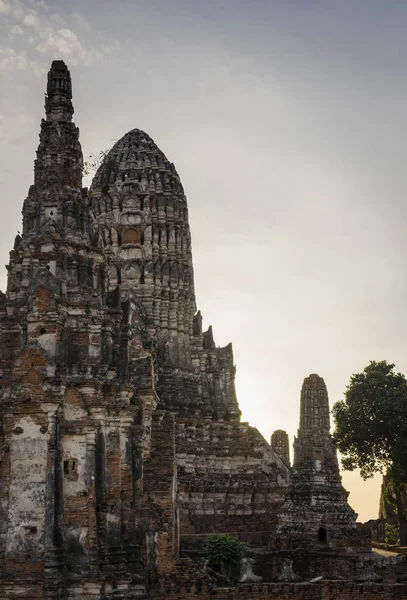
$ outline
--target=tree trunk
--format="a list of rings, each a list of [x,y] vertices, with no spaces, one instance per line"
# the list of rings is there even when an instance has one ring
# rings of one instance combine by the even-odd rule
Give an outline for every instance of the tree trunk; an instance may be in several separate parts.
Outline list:
[[[403,485],[395,482],[395,495],[397,510],[397,516],[399,525],[400,539],[400,546],[407,546],[407,524],[405,515],[404,511],[403,492]]]

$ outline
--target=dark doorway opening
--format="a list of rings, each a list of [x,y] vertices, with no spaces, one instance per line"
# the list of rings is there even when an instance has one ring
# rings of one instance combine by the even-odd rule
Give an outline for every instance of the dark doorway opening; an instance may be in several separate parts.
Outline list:
[[[327,532],[325,528],[321,527],[318,531],[318,542],[326,544],[327,542]]]

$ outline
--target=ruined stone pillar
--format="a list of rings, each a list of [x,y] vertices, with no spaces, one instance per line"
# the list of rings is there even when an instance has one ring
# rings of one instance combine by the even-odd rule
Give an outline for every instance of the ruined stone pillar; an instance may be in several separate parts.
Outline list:
[[[120,452],[121,464],[120,468],[121,476],[121,501],[120,505],[121,513],[121,542],[125,557],[127,568],[133,573],[141,574],[141,564],[140,551],[137,542],[134,515],[135,493],[134,474],[133,437],[133,429],[134,415],[127,415],[121,418],[120,429]]]
[[[52,599],[58,597],[59,577],[59,570],[58,557],[56,545],[57,535],[56,504],[56,496],[62,492],[61,487],[61,482],[58,477],[58,467],[57,462],[58,458],[57,405],[49,405],[48,410],[48,431],[49,435],[48,442],[47,468],[45,498],[44,531],[44,599]]]
[[[97,526],[96,511],[95,470],[96,431],[93,429],[86,432],[86,479],[88,499],[88,548],[90,571],[95,570],[98,562]]]

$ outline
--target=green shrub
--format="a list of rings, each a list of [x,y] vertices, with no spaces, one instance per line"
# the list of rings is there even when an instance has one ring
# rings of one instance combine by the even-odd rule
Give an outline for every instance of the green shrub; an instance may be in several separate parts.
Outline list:
[[[399,545],[400,544],[400,540],[399,529],[397,525],[393,525],[389,523],[385,523],[385,542],[387,543]]]
[[[210,567],[218,571],[231,580],[233,575],[239,572],[241,560],[249,554],[249,546],[232,535],[228,534],[212,534],[207,539],[205,543],[205,553]]]

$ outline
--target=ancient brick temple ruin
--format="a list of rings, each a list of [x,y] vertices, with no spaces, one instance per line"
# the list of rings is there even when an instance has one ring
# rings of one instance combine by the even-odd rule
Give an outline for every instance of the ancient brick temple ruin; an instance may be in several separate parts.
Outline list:
[[[293,468],[283,504],[278,513],[278,523],[270,538],[270,549],[274,551],[274,555],[270,557],[275,566],[288,558],[292,559],[297,571],[310,579],[317,571],[321,575],[332,574],[346,578],[350,575],[357,577],[360,557],[367,558],[371,549],[371,540],[356,523],[357,516],[347,501],[348,494],[342,485],[337,456],[337,451],[330,434],[330,416],[328,394],[324,379],[316,374],[312,374],[304,380],[301,392],[299,429],[294,442],[294,455]],[[283,436],[276,431],[273,436],[277,435]]]
[[[328,406],[325,387],[312,375],[303,391],[301,425],[295,453],[296,474],[292,481],[286,433],[278,431],[270,446],[256,429],[241,421],[234,385],[235,370],[231,345],[217,348],[211,328],[203,332],[201,314],[196,309],[187,203],[178,173],[151,138],[141,130],[133,129],[115,144],[96,174],[89,192],[82,187],[83,159],[78,130],[74,123],[70,72],[62,61],[54,61],[48,76],[47,92],[32,185],[23,206],[23,229],[10,253],[7,292],[0,295],[0,448],[1,452],[0,525],[0,600],[98,600],[145,598],[237,598],[257,600],[275,595],[267,586],[252,593],[248,588],[223,597],[199,565],[179,556],[198,554],[208,533],[234,533],[254,548],[266,550],[276,532],[287,541],[291,531],[316,544],[325,527],[324,541],[354,539],[354,516],[341,486],[334,448],[329,440]],[[306,505],[320,489],[322,502],[330,505],[329,519]],[[289,588],[285,598],[309,598]],[[322,414],[310,417],[316,397]],[[288,487],[290,494],[279,516]]]
[[[298,434],[294,441],[294,455],[293,470],[285,501],[279,512],[279,523],[273,535],[273,546],[282,549],[306,548],[310,550],[324,548],[361,550],[364,546],[367,550],[370,545],[356,525],[357,516],[347,502],[348,493],[342,486],[336,450],[330,435],[330,419],[328,394],[324,379],[313,373],[304,380],[301,392],[300,419]]]

